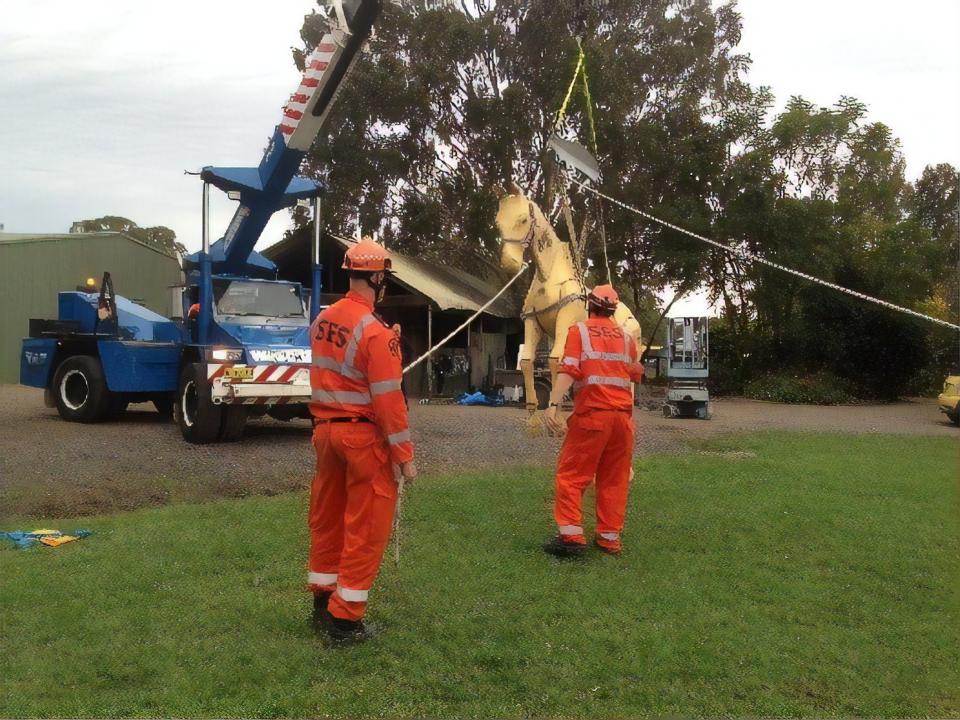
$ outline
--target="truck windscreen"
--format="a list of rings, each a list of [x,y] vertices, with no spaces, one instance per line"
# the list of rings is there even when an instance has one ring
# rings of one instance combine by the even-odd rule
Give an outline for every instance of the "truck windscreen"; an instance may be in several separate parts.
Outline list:
[[[214,281],[213,291],[218,315],[304,318],[304,312],[298,286],[289,284],[235,280]]]

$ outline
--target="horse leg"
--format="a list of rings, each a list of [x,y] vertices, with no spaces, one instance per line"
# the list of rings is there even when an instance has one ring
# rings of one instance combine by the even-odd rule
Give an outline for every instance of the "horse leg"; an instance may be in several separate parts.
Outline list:
[[[565,347],[567,337],[570,327],[585,319],[586,313],[582,305],[578,303],[571,303],[560,309],[557,315],[553,345],[549,357],[549,363],[551,374],[551,387],[556,385],[558,373]]]
[[[527,422],[527,432],[532,437],[542,436],[544,425],[537,411],[538,407],[534,377],[534,362],[538,346],[541,338],[542,332],[535,318],[527,318],[524,322],[524,355],[520,360],[520,365],[524,381],[524,389],[526,408],[529,416]]]
[[[559,310],[557,315],[555,328],[554,343],[549,357],[552,377],[552,384],[556,382],[558,370],[565,347],[567,336],[570,328],[577,323],[586,319],[586,311],[582,303],[570,303]]]

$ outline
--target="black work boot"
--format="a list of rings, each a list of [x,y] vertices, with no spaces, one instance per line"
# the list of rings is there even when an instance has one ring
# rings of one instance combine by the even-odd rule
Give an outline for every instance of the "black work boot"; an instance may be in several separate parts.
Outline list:
[[[334,617],[327,612],[326,614],[327,620],[326,630],[331,641],[336,645],[350,645],[362,643],[369,638],[369,633],[362,620],[351,621]]]
[[[583,544],[566,542],[558,534],[542,545],[544,552],[562,559],[575,559],[583,557],[586,548]]]
[[[319,592],[314,592],[314,596],[313,609],[311,617],[311,623],[317,631],[325,630],[327,623],[327,617],[329,614],[327,610],[327,604],[332,593],[329,591],[321,591]]]

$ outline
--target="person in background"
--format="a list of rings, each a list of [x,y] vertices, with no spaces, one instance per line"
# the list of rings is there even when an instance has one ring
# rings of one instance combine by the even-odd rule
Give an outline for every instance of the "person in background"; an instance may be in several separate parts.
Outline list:
[[[557,535],[543,546],[546,552],[559,557],[579,557],[586,551],[586,539],[582,518],[582,495],[595,477],[597,518],[595,545],[606,553],[618,555],[622,548],[621,538],[631,477],[634,437],[632,383],[640,382],[644,371],[638,360],[635,338],[614,322],[613,316],[620,299],[611,285],[599,285],[587,295],[588,319],[570,327],[556,384],[553,388],[545,419],[549,428],[558,434],[563,432],[563,425],[558,416],[560,403],[572,386],[575,390],[574,408],[569,420],[556,471],[554,515],[558,530]]]

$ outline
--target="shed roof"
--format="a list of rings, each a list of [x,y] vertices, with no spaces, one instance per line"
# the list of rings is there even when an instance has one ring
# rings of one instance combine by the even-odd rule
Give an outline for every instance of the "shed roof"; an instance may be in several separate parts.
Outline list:
[[[167,251],[163,248],[140,240],[126,233],[118,231],[97,231],[99,232],[79,233],[0,233],[0,244],[22,244],[38,242],[71,241],[76,241],[93,238],[99,239],[121,237],[131,242],[142,246],[166,257],[173,259],[178,259],[175,253]]]
[[[499,292],[501,288],[462,270],[449,266],[440,266],[391,250],[392,267],[395,280],[409,289],[425,296],[434,302],[440,310],[460,310],[475,312]],[[485,312],[501,318],[519,317],[521,308],[515,293],[507,292],[493,303]],[[342,238],[333,238],[345,251],[352,243]]]

